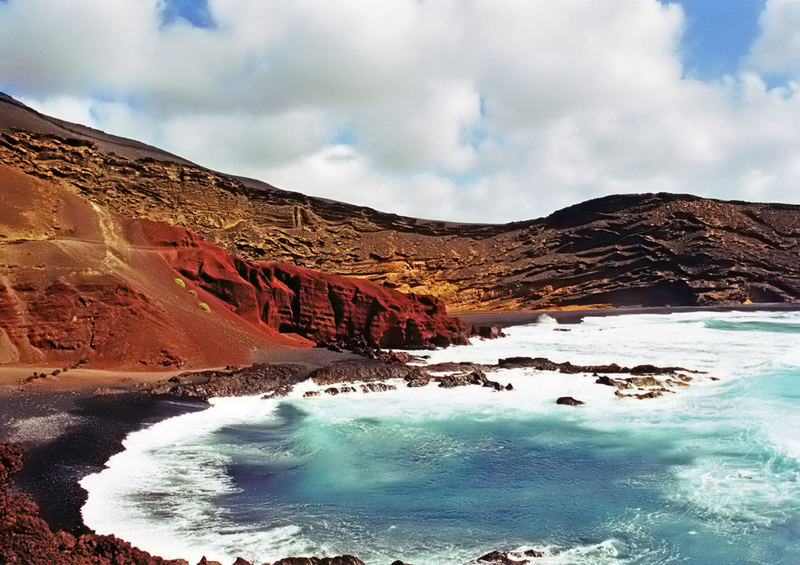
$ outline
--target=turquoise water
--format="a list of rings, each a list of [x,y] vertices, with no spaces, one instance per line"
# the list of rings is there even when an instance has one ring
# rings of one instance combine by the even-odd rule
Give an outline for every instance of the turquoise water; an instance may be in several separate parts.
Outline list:
[[[727,331],[766,332],[800,334],[800,324],[796,323],[780,322],[752,321],[730,321],[724,320],[713,319],[703,322],[706,328]]]
[[[125,451],[110,460],[108,470],[83,480],[90,496],[84,511],[85,522],[102,533],[113,532],[153,552],[170,557],[208,557],[230,562],[237,554],[257,563],[289,555],[355,553],[371,565],[399,559],[418,564],[464,563],[494,549],[538,548],[547,554],[533,563],[740,564],[798,564],[800,555],[800,313],[733,313],[592,318],[566,332],[554,332],[554,321],[510,329],[508,338],[433,352],[430,361],[453,360],[496,361],[499,356],[530,355],[577,363],[651,363],[703,370],[686,389],[652,400],[620,399],[590,376],[515,370],[493,373],[492,378],[514,384],[514,391],[497,393],[479,387],[403,389],[393,392],[302,399],[303,386],[285,400],[219,399],[209,411],[176,417],[128,437]],[[587,402],[578,408],[555,405],[554,398],[568,394]]]

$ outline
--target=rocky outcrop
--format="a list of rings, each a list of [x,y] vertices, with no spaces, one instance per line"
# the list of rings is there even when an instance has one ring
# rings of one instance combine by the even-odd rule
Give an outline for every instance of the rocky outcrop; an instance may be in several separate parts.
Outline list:
[[[329,385],[347,382],[365,382],[384,381],[394,379],[402,379],[406,381],[423,381],[428,382],[432,377],[425,369],[401,364],[389,364],[377,362],[351,361],[330,364],[309,373],[309,378],[319,385]]]
[[[285,264],[250,262],[233,257],[207,242],[202,241],[195,247],[182,249],[167,254],[173,268],[194,284],[230,305],[237,315],[257,323],[261,322],[283,333],[294,333],[316,341],[348,339],[363,335],[368,344],[394,348],[437,346],[467,343],[465,326],[460,322],[447,316],[444,305],[435,297],[404,294],[365,280],[335,276]]]
[[[469,385],[476,385],[492,389],[496,391],[502,390],[506,388],[498,382],[488,379],[483,371],[478,369],[467,373],[455,373],[442,377],[437,377],[439,383],[439,387],[444,388],[451,388]]]
[[[353,338],[347,339],[341,339],[333,341],[324,341],[318,342],[317,346],[336,352],[348,351],[370,359],[380,360],[389,363],[407,363],[412,359],[412,355],[408,353],[400,351],[385,351],[380,346],[371,345],[363,335],[358,335]],[[476,335],[472,331],[470,335]]]
[[[256,263],[234,257],[218,247],[182,229],[143,220],[129,222],[129,238],[133,244],[144,244],[160,248],[171,267],[189,283],[211,294],[228,305],[236,315],[256,324],[262,323],[283,333],[294,333],[315,341],[351,339],[362,335],[368,344],[383,347],[424,347],[466,343],[466,328],[461,322],[448,316],[441,301],[430,296],[408,295],[365,280],[336,276],[289,265],[273,263]]]
[[[797,301],[800,297],[800,206],[717,201],[685,195],[655,194],[613,196],[582,203],[541,219],[500,225],[458,224],[407,218],[285,191],[260,182],[213,172],[158,150],[93,131],[86,135],[74,127],[52,127],[17,103],[0,100],[0,160],[29,174],[64,186],[117,213],[185,227],[243,258],[292,264],[333,273],[368,279],[406,292],[433,295],[457,310],[514,310],[588,306],[685,306]]]
[[[475,563],[482,565],[525,565],[531,562],[530,559],[544,557],[544,552],[538,550],[530,549],[528,550],[512,552],[493,551],[482,556],[475,560]]]
[[[649,364],[630,367],[621,366],[615,363],[602,365],[575,365],[570,362],[556,363],[546,358],[516,357],[498,359],[497,368],[505,369],[528,368],[543,371],[555,371],[566,374],[596,373],[615,374],[628,374],[634,376],[653,376],[674,375],[680,372],[687,373],[696,372],[680,367],[659,367]]]
[[[166,395],[204,400],[215,397],[255,395],[265,393],[276,393],[290,390],[293,385],[306,379],[310,370],[307,366],[300,364],[263,364],[242,368],[231,368],[220,370],[189,372],[173,377],[164,382],[151,387],[150,391],[157,395]]]
[[[598,365],[577,365],[570,362],[564,362],[558,363],[546,358],[522,356],[501,358],[494,364],[486,364],[470,362],[445,362],[426,365],[425,370],[432,372],[445,372],[465,374],[472,372],[493,371],[499,369],[531,369],[539,371],[549,371],[567,374],[592,374],[598,377],[597,384],[613,385],[622,380],[636,386],[653,384],[655,376],[664,376],[692,380],[685,373],[701,374],[702,372],[675,366],[667,367],[660,367],[648,364],[631,367],[621,366],[615,363]],[[606,376],[598,376],[598,373],[621,375],[630,375],[629,378],[613,380]]]
[[[367,359],[339,360],[315,367],[302,364],[264,364],[220,370],[187,372],[146,388],[152,394],[204,400],[213,397],[263,394],[267,397],[280,397],[289,394],[295,385],[308,379],[321,388],[305,392],[304,397],[316,397],[322,394],[335,395],[360,391],[366,393],[394,390],[398,387],[386,381],[403,381],[406,387],[421,387],[434,383],[445,389],[474,385],[497,391],[512,391],[512,383],[504,385],[487,377],[486,373],[520,368],[576,375],[581,374],[594,379],[596,384],[614,387],[616,396],[642,399],[659,397],[664,393],[674,393],[676,388],[688,386],[698,372],[678,367],[660,367],[649,365],[626,367],[615,364],[583,366],[567,362],[556,363],[545,358],[515,357],[500,359],[495,365],[467,362],[449,362],[417,366],[394,359],[387,360]],[[578,405],[584,402],[567,397],[557,399],[558,404]]]
[[[361,560],[351,555],[341,555],[343,556],[327,557],[322,558],[316,557],[290,557],[281,559],[272,563],[265,563],[262,565],[365,565]],[[209,561],[204,557],[197,565],[222,565],[214,561]],[[239,557],[232,565],[254,565],[249,562]]]
[[[205,371],[187,372],[146,388],[153,394],[205,400],[213,397],[263,394],[269,397],[284,396],[290,392],[294,385],[308,379],[323,389],[305,392],[306,397],[320,396],[320,392],[330,395],[360,391],[365,393],[395,390],[396,386],[385,381],[402,379],[408,387],[426,386],[432,382],[443,388],[452,388],[473,385],[485,387],[495,391],[512,390],[511,385],[504,385],[488,378],[480,367],[468,372],[459,367],[445,374],[432,374],[428,368],[413,366],[402,363],[365,360],[338,361],[313,369],[303,364],[264,364],[247,367]],[[493,366],[481,366],[491,371]]]
[[[285,558],[275,562],[271,565],[364,565],[364,562],[357,558],[351,555],[342,555],[344,556],[328,557],[323,558],[313,557],[295,557]]]

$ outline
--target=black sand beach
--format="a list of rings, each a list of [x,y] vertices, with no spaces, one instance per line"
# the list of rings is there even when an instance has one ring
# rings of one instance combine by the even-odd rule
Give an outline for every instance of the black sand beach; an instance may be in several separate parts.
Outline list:
[[[17,394],[0,396],[1,440],[21,443],[25,449],[25,467],[12,481],[12,487],[30,495],[40,507],[42,515],[52,527],[81,533],[86,530],[80,512],[87,495],[77,482],[85,476],[102,470],[106,461],[122,448],[121,442],[131,432],[161,420],[187,412],[205,409],[207,405],[202,402],[167,400],[136,392],[96,395],[92,391],[38,393],[28,396]]]
[[[121,372],[117,386],[110,386],[107,374],[92,385],[92,377],[81,376],[69,381],[69,374],[63,374],[60,380],[47,378],[29,385],[0,385],[0,441],[19,443],[24,447],[24,468],[12,479],[12,488],[31,496],[40,507],[42,517],[54,528],[80,533],[86,531],[80,511],[86,499],[86,492],[77,484],[83,477],[102,470],[106,461],[122,449],[122,440],[133,431],[183,413],[205,409],[208,405],[201,400],[164,398],[139,390],[139,383],[131,373]],[[307,366],[309,371],[335,361],[362,359],[350,353],[340,353],[318,348],[308,349],[288,349],[275,356],[272,362],[297,363]],[[153,383],[153,374],[140,382]],[[30,370],[22,369],[20,375],[30,374]],[[163,380],[171,376],[165,373]]]

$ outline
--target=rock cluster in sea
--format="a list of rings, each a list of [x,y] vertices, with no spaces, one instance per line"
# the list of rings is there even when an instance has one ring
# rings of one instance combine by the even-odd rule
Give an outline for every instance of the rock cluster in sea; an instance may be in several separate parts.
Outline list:
[[[305,392],[306,397],[317,396],[321,393],[332,395],[351,392],[377,392],[397,388],[386,381],[399,380],[410,388],[426,386],[432,382],[445,389],[471,385],[476,385],[495,391],[513,390],[511,383],[504,385],[486,375],[505,369],[528,369],[590,375],[596,384],[614,387],[616,397],[646,399],[674,392],[675,388],[688,386],[698,372],[680,367],[661,367],[650,365],[626,367],[615,364],[597,365],[576,365],[569,362],[557,363],[545,358],[517,357],[500,359],[494,365],[469,362],[447,362],[419,366],[408,364],[409,358],[406,354],[382,354],[376,358],[338,361],[315,369],[303,364],[263,364],[246,367],[185,373],[148,387],[153,394],[205,400],[212,397],[263,394],[268,397],[286,396],[296,384],[309,379],[324,389]],[[557,404],[577,406],[584,402],[570,397],[557,398]]]

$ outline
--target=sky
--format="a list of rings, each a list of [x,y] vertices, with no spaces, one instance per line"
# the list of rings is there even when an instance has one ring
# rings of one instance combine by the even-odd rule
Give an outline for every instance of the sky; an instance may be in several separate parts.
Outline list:
[[[0,0],[0,90],[45,113],[150,143],[213,169],[257,178],[283,188],[412,216],[459,221],[500,222],[536,218],[581,201],[610,194],[665,191],[728,199],[800,203],[800,0],[336,0],[74,0]]]

